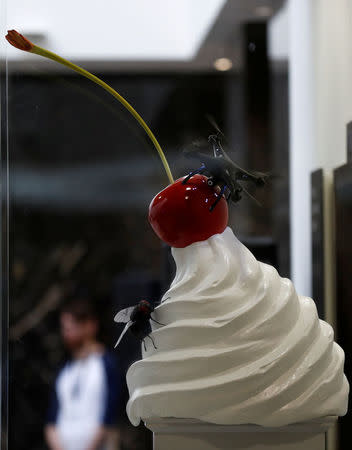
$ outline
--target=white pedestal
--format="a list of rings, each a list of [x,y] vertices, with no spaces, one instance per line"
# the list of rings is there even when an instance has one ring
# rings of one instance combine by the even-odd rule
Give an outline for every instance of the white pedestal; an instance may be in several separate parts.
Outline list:
[[[280,427],[271,428],[253,425],[217,425],[193,419],[161,418],[154,418],[145,420],[145,426],[153,432],[153,450],[160,450],[272,450],[276,449],[285,450],[326,450],[326,434],[329,427],[337,420],[334,416],[321,420]]]

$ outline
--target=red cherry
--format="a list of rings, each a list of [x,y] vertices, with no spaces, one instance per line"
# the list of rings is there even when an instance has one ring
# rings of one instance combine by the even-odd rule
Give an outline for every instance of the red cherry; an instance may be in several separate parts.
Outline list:
[[[218,196],[214,188],[208,185],[206,176],[201,175],[196,175],[184,184],[182,182],[185,177],[179,179],[157,194],[152,201],[149,208],[149,221],[156,234],[165,242],[171,246],[181,248],[185,247],[195,242],[206,240],[213,235],[224,231],[228,222],[228,206],[224,196],[211,212],[209,208],[214,203]]]

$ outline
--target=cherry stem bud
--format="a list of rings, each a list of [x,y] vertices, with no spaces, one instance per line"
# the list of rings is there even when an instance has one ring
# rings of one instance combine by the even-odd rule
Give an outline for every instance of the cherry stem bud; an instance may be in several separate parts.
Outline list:
[[[33,49],[34,45],[27,39],[22,35],[15,30],[9,30],[7,35],[5,37],[10,44],[20,50],[26,51],[30,52]]]
[[[131,114],[135,118],[151,140],[157,151],[162,162],[170,183],[174,182],[172,174],[169,165],[162,149],[156,138],[148,126],[143,119],[133,107],[128,103],[126,99],[105,82],[91,73],[71,62],[50,51],[36,45],[31,42],[15,30],[10,30],[5,37],[9,43],[18,49],[39,55],[57,62],[73,70],[83,76],[89,79],[103,88],[118,100]]]

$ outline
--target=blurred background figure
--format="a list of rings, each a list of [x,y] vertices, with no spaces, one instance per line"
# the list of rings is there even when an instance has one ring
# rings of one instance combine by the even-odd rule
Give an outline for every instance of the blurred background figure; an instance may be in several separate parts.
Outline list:
[[[106,349],[99,339],[99,324],[98,313],[93,302],[85,298],[73,297],[61,310],[60,317],[61,335],[68,352],[68,359],[59,372],[55,381],[51,398],[45,430],[46,442],[51,450],[96,450],[119,449],[119,435],[116,426],[118,411],[121,406],[121,387],[122,379],[121,372],[114,355]]]

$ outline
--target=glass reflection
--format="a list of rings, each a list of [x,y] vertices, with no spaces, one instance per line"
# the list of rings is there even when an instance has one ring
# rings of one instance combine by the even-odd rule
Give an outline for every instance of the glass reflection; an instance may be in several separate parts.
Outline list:
[[[32,59],[21,61],[9,58],[9,66],[10,236],[10,271],[9,448],[20,449],[55,447],[74,450],[100,448],[103,443],[117,449],[152,449],[151,433],[142,425],[136,428],[129,423],[124,409],[128,396],[124,375],[130,364],[141,357],[140,343],[128,334],[116,352],[111,352],[122,328],[112,322],[117,310],[136,304],[142,297],[157,303],[172,279],[174,268],[169,248],[160,243],[148,224],[147,214],[150,201],[168,182],[158,156],[147,137],[133,119],[115,100],[85,79]],[[206,117],[212,116],[225,135],[231,157],[241,166],[261,170],[277,170],[284,175],[258,194],[262,209],[247,198],[231,209],[231,223],[237,234],[259,259],[275,264],[283,275],[289,271],[287,186],[287,67],[283,72],[270,68],[267,44],[267,23],[263,21],[240,28],[237,18],[219,5],[198,55],[173,65],[166,60],[115,64],[91,60],[87,66],[129,100],[154,132],[166,154],[175,179],[194,169],[182,155],[182,150],[205,140],[215,129]],[[242,39],[229,36],[216,39],[226,16],[231,17]],[[223,62],[218,71],[212,66],[215,60]],[[113,387],[105,381],[111,377],[116,381]],[[113,402],[112,412],[106,406]],[[280,116],[280,126],[274,121]]]

